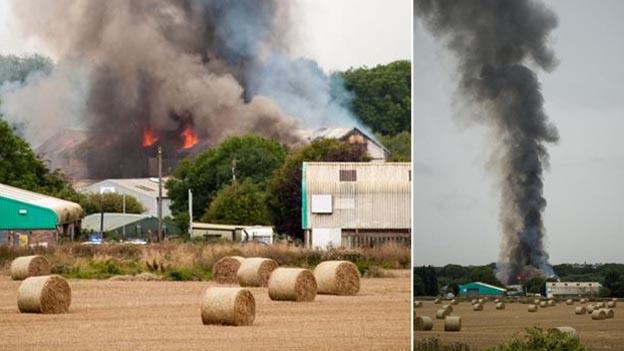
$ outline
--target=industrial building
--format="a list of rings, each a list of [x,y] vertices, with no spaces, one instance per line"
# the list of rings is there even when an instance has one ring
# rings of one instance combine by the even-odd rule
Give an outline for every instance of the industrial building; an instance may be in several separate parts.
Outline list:
[[[131,178],[127,179],[106,179],[81,188],[80,191],[84,193],[102,193],[109,192],[123,194],[131,196],[137,199],[143,206],[146,210],[143,214],[154,216],[158,216],[158,178]],[[167,191],[164,185],[166,180],[163,177],[162,196],[162,214],[163,218],[171,215],[170,205],[171,201],[167,195]]]
[[[80,233],[81,221],[84,215],[82,207],[75,203],[18,188],[6,185],[0,183],[0,244],[19,246],[36,245],[48,246],[55,244],[60,236],[65,236],[71,239]]]
[[[343,246],[348,247],[371,246],[392,242],[409,245],[411,241],[411,172],[410,163],[321,162],[304,162],[302,166],[302,227],[305,233],[305,242],[307,247],[323,248]]]
[[[559,297],[592,296],[597,296],[599,293],[602,286],[599,282],[546,282],[546,293],[547,297]]]
[[[86,216],[82,222],[82,228],[87,231],[92,232],[100,232],[101,221],[103,217],[103,232],[109,234],[114,234],[120,238],[139,238],[149,240],[158,232],[158,218],[154,216],[139,214],[105,213],[102,215],[98,213]],[[165,236],[172,235],[178,235],[182,233],[172,220],[168,219],[163,219],[163,232]]]
[[[472,282],[459,286],[459,295],[464,297],[471,298],[482,296],[500,296],[505,295],[507,290],[503,288],[495,286],[481,282]]]
[[[267,244],[272,244],[274,232],[272,227],[268,226],[236,225],[220,224],[193,222],[191,225],[190,235],[192,239],[202,238],[207,241],[222,241],[245,242],[255,242]]]
[[[319,139],[337,139],[349,144],[356,144],[361,145],[366,148],[367,153],[371,158],[372,162],[383,162],[387,159],[388,151],[378,140],[356,127],[350,128],[322,128],[314,130],[300,130],[299,133],[304,139],[310,142]]]

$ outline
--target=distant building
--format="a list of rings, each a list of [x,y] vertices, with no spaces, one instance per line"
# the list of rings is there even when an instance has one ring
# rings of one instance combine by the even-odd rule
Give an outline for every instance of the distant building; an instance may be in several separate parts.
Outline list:
[[[546,282],[546,293],[547,297],[585,296],[589,296],[598,295],[600,290],[602,286],[599,282]]]
[[[153,236],[158,232],[158,218],[154,216],[137,214],[104,213],[103,229],[105,233],[113,233],[117,235],[121,238],[138,238],[151,239],[150,234]],[[97,213],[86,216],[82,222],[82,228],[88,231],[99,232],[101,223],[101,214]],[[166,219],[163,222],[163,231],[165,235],[178,235],[182,233],[172,220]]]
[[[201,238],[208,241],[222,241],[245,242],[258,242],[266,244],[273,244],[273,228],[269,226],[241,225],[216,224],[208,223],[193,222],[191,228],[191,238]]]
[[[14,246],[39,245],[48,246],[57,242],[59,236],[66,236],[72,239],[80,233],[81,221],[84,215],[83,210],[79,204],[45,195],[6,185],[0,184],[0,243]]]
[[[371,158],[373,162],[382,162],[386,160],[388,155],[388,150],[375,138],[356,127],[350,128],[322,128],[315,130],[302,130],[298,133],[305,139],[310,142],[319,139],[337,139],[349,144],[359,144],[365,147],[368,154]]]
[[[158,216],[158,178],[130,178],[128,179],[108,179],[80,188],[80,192],[87,193],[95,193],[110,192],[129,195],[135,197],[143,206],[147,210],[143,213],[152,216]],[[162,194],[162,213],[163,217],[171,216],[171,212],[170,208],[171,202],[167,195],[167,191],[164,185],[165,179],[163,179]]]
[[[470,298],[482,296],[500,296],[505,295],[507,289],[488,284],[481,282],[472,282],[459,286],[459,295],[465,297]]]
[[[392,242],[409,245],[411,241],[411,172],[410,163],[390,163],[304,162],[302,166],[302,227],[305,232],[305,243],[309,247],[343,246],[347,247],[372,246]]]

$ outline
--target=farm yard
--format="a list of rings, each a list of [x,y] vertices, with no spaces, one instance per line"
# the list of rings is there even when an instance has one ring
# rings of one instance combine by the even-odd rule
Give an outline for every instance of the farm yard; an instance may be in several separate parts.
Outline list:
[[[577,315],[573,312],[579,305],[578,300],[572,305],[567,305],[562,301],[553,307],[541,308],[537,312],[531,313],[527,312],[528,304],[520,303],[507,303],[504,310],[496,310],[494,302],[487,302],[482,311],[473,311],[470,301],[464,301],[452,306],[453,311],[450,315],[461,316],[462,320],[461,332],[444,332],[444,320],[436,319],[436,311],[449,301],[444,301],[440,304],[435,304],[431,301],[423,301],[423,308],[414,308],[416,316],[429,316],[433,322],[433,329],[429,331],[415,331],[415,340],[423,340],[427,338],[438,338],[444,345],[458,343],[467,344],[471,350],[481,350],[498,345],[509,342],[515,334],[523,335],[526,328],[537,326],[545,329],[563,326],[569,326],[575,328],[578,333],[581,343],[590,350],[624,350],[624,319],[619,308],[614,308],[615,314],[614,319],[593,320],[589,314]]]
[[[19,281],[13,281],[7,276],[0,277],[0,349],[23,350],[80,350],[98,348],[113,350],[154,350],[177,349],[191,350],[222,349],[253,350],[381,350],[410,350],[410,278],[408,270],[392,271],[393,278],[362,278],[360,292],[355,296],[317,295],[313,302],[297,303],[270,300],[266,288],[249,288],[256,299],[256,317],[252,326],[240,327],[203,325],[200,316],[200,300],[205,288],[219,285],[212,282],[69,280],[72,290],[72,300],[69,313],[48,315],[18,313],[16,298]]]

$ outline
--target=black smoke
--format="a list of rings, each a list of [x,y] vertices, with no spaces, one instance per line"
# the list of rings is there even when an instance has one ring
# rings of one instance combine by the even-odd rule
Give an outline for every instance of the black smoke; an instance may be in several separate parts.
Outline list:
[[[545,231],[542,216],[547,203],[543,195],[543,173],[548,164],[547,143],[557,142],[559,138],[557,130],[549,121],[543,109],[544,101],[535,69],[551,71],[558,63],[548,41],[550,32],[557,26],[557,16],[540,2],[529,0],[414,0],[414,11],[433,35],[444,42],[457,58],[459,75],[459,91],[467,103],[471,105],[481,121],[488,124],[497,136],[493,156],[499,171],[501,191],[501,220],[503,236],[501,247],[498,278],[506,284],[529,278],[539,272],[547,276],[554,275],[544,244]]]

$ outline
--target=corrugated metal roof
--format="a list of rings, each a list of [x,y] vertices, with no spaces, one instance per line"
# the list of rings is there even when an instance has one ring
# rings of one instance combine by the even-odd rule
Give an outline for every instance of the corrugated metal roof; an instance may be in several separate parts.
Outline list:
[[[157,199],[158,195],[158,178],[128,178],[126,179],[106,179],[96,183],[91,184],[85,187],[80,189],[80,191],[93,191],[93,189],[99,188],[100,184],[106,182],[111,183],[120,187],[126,188],[150,197]],[[162,190],[163,198],[167,198],[167,189],[165,188],[164,184],[168,178],[164,177]]]
[[[133,214],[111,213],[104,213],[104,231],[111,231],[123,227],[150,217],[149,215]],[[88,230],[99,231],[100,227],[101,213],[96,213],[86,216],[82,221],[82,228]]]
[[[305,139],[309,141],[320,139],[342,139],[346,137],[355,132],[363,135],[383,149],[387,151],[384,145],[381,144],[374,136],[367,133],[356,127],[352,127],[348,128],[344,127],[335,127],[333,128],[323,127],[318,129],[312,130],[299,130],[299,135]]]
[[[460,285],[460,288],[463,287],[471,285],[480,285],[492,289],[500,291],[507,291],[507,289],[499,287],[485,283],[477,281],[478,282],[467,283],[469,284]]]
[[[17,201],[27,203],[31,205],[50,209],[56,213],[58,217],[58,224],[70,223],[81,219],[84,214],[83,210],[79,204],[38,193],[2,184],[0,184],[0,196]]]

